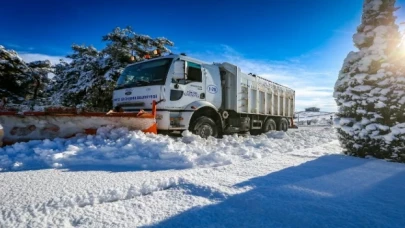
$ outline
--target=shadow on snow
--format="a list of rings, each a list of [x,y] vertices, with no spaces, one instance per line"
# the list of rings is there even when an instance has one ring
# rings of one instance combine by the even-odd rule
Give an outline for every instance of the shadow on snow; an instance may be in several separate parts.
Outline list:
[[[328,155],[306,163],[263,176],[254,178],[233,187],[240,187],[249,186],[253,188],[245,193],[229,196],[213,194],[208,191],[190,186],[186,187],[192,195],[208,198],[220,202],[206,206],[192,208],[180,214],[148,227],[327,227],[405,227],[405,199],[403,195],[405,191],[405,164],[389,163],[379,160],[372,160],[336,155]]]

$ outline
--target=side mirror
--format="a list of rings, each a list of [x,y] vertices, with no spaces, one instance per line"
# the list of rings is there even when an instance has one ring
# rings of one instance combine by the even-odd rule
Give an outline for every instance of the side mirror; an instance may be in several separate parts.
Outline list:
[[[186,67],[185,61],[181,60],[176,60],[174,63],[173,79],[175,80],[179,80],[186,79],[185,71]]]

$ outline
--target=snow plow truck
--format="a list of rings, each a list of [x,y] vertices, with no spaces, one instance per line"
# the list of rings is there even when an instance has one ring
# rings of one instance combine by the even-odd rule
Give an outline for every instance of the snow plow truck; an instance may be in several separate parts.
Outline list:
[[[116,127],[126,127],[131,130],[141,130],[145,132],[158,133],[180,132],[188,130],[204,138],[211,136],[216,137],[224,134],[245,133],[249,132],[255,134],[265,133],[272,130],[285,131],[293,125],[293,117],[295,106],[295,91],[289,88],[256,75],[243,73],[239,67],[229,63],[207,63],[184,55],[169,54],[130,64],[125,68],[117,81],[112,100],[114,110],[107,113],[100,113],[80,111],[74,108],[49,108],[41,112],[28,112],[20,113],[13,111],[0,111],[0,123],[3,127],[3,143],[8,144],[21,141],[40,139],[64,138],[71,137],[79,133],[95,134],[98,128],[109,125]]]

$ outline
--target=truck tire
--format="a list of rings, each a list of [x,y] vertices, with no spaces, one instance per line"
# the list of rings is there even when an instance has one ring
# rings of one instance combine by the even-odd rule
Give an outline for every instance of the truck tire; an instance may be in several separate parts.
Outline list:
[[[288,123],[287,119],[283,118],[281,118],[279,122],[278,129],[280,131],[284,131],[285,133],[288,129]]]
[[[202,117],[197,118],[191,125],[190,129],[193,134],[198,135],[203,138],[207,138],[210,136],[214,137],[218,137],[218,130],[216,125],[214,121],[210,118],[205,116],[200,116]]]
[[[269,118],[269,120],[268,118],[263,126],[262,132],[264,133],[268,133],[266,132],[277,130],[277,126],[275,121],[273,119]]]

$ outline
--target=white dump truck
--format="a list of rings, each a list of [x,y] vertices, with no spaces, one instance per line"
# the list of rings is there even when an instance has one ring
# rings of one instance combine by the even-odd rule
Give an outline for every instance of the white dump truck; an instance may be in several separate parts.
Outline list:
[[[287,131],[292,122],[295,105],[295,91],[291,89],[256,75],[243,73],[239,67],[229,63],[207,63],[187,56],[183,54],[177,55],[172,54],[132,64],[126,67],[117,82],[113,97],[113,105],[117,111],[131,112],[148,111],[152,110],[153,100],[157,105],[156,119],[158,131],[170,132],[188,130],[205,138],[211,136],[216,137],[224,134],[243,133],[249,132],[254,134],[267,132],[271,130]]]

